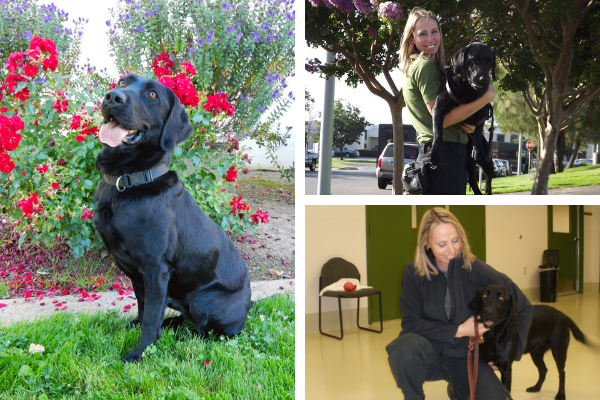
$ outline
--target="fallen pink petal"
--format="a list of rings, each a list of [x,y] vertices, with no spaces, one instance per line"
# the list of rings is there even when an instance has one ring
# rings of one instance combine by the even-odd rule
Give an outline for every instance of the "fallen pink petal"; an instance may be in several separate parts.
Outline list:
[[[60,309],[60,310],[64,310],[68,308],[67,307],[66,305],[61,308]]]
[[[122,296],[115,298],[119,301],[121,301],[123,298],[123,296]]]
[[[45,302],[41,302],[40,305],[40,306],[44,306],[45,304]]]
[[[204,364],[204,368],[207,368],[209,364],[209,362],[207,359],[205,362],[204,360],[203,366]]]
[[[6,307],[7,305],[3,303],[0,303],[0,308]]]

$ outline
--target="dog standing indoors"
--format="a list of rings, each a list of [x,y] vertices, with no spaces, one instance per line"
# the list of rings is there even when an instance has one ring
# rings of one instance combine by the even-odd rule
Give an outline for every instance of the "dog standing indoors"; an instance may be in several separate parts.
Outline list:
[[[139,314],[128,326],[141,325],[141,337],[135,349],[122,358],[127,362],[137,361],[147,346],[156,342],[160,336],[162,326],[176,327],[189,318],[199,335],[212,331],[229,336],[237,335],[243,329],[251,303],[250,277],[245,263],[235,246],[218,226],[199,208],[192,197],[179,181],[176,172],[169,170],[170,154],[178,143],[186,139],[192,131],[188,116],[178,99],[171,90],[160,83],[137,75],[128,75],[119,80],[116,88],[106,93],[101,107],[105,124],[100,128],[99,137],[103,145],[95,163],[102,177],[97,187],[94,199],[96,211],[94,217],[95,228],[120,269],[131,279],[138,304]],[[180,316],[164,320],[166,306],[179,311]]]
[[[517,312],[516,305],[510,294],[504,287],[497,285],[489,285],[480,290],[477,296],[470,305],[486,328],[492,328],[483,335],[484,341],[480,346],[481,357],[487,362],[493,362],[501,373],[502,382],[510,392],[511,386],[512,364],[516,357],[518,345],[518,339],[516,331],[516,318]],[[585,344],[590,345],[581,331],[577,326],[567,315],[552,307],[544,305],[533,305],[532,322],[523,354],[530,353],[531,357],[539,372],[539,381],[532,387],[528,388],[526,392],[539,392],[546,376],[547,368],[543,359],[545,352],[551,350],[559,372],[559,390],[555,398],[557,400],[565,400],[565,366],[571,331],[576,340]]]

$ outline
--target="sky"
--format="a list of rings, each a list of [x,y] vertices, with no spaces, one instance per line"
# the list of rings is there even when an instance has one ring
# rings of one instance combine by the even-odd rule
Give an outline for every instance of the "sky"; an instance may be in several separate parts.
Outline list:
[[[373,125],[380,124],[392,124],[391,114],[387,103],[382,99],[369,91],[364,83],[360,83],[356,89],[350,87],[345,84],[344,78],[335,80],[335,99],[342,99],[347,101],[354,106],[360,109],[362,116]],[[324,95],[325,79],[321,79],[318,74],[312,74],[302,71],[305,87],[310,93],[315,100],[315,110],[322,112]],[[323,63],[325,63],[326,57],[326,51],[322,49],[309,48],[304,41],[300,47],[300,51],[303,56],[303,61],[310,59],[317,58]],[[397,70],[390,73],[397,87],[401,86],[402,79],[403,75]],[[403,107],[402,116],[404,123],[410,123],[407,109]],[[378,81],[387,87],[384,76],[381,75],[377,77]]]

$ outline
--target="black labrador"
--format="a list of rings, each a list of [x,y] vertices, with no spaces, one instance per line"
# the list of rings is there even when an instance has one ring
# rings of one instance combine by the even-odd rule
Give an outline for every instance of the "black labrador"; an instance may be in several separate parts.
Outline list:
[[[491,78],[495,80],[495,54],[490,47],[482,43],[475,42],[459,50],[452,58],[452,65],[446,69],[446,74],[443,80],[434,106],[432,110],[433,120],[433,140],[431,152],[431,161],[434,166],[439,164],[439,153],[443,138],[443,122],[445,115],[460,104],[472,102],[479,98],[487,91],[490,80],[489,70],[492,74]],[[491,117],[492,107],[490,103],[468,118],[464,122],[476,126],[475,131],[468,136],[466,169],[468,174],[469,185],[475,194],[482,194],[478,187],[476,173],[476,164],[479,164],[485,174],[486,184],[485,193],[491,195],[491,184],[494,168],[491,156],[491,133],[489,143],[483,133],[483,123]]]
[[[518,341],[516,327],[516,317],[517,313],[516,304],[510,294],[504,287],[497,285],[489,285],[480,290],[477,296],[471,304],[476,316],[480,317],[485,327],[492,328],[483,335],[484,341],[480,346],[481,357],[487,362],[493,362],[498,368],[501,373],[502,382],[510,392],[511,383],[512,364],[516,357],[518,349]],[[533,319],[528,335],[524,353],[530,353],[539,373],[539,381],[532,387],[528,388],[526,392],[539,392],[546,376],[547,368],[543,360],[546,351],[551,350],[559,372],[559,390],[555,398],[557,400],[565,400],[565,366],[568,346],[570,340],[569,329],[577,341],[586,344],[586,339],[584,335],[574,322],[566,315],[552,307],[544,305],[533,305]]]
[[[141,324],[141,338],[135,349],[122,358],[127,362],[137,361],[147,346],[156,342],[161,334],[161,327],[176,327],[189,318],[198,333],[205,334],[211,330],[229,336],[237,335],[243,329],[251,303],[250,277],[245,263],[235,246],[224,233],[198,206],[179,180],[176,172],[169,170],[170,154],[178,143],[186,139],[192,131],[188,116],[173,92],[159,82],[136,75],[129,75],[120,79],[116,88],[105,94],[101,108],[105,123],[98,134],[104,145],[96,160],[97,169],[103,176],[96,189],[94,223],[97,231],[119,267],[132,281],[138,303],[139,315],[128,325],[133,326]],[[178,311],[182,315],[164,320],[166,306]]]

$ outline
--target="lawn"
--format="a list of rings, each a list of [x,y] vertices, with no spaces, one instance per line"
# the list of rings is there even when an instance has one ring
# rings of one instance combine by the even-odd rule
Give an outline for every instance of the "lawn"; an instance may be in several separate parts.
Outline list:
[[[286,296],[275,296],[256,302],[250,311],[246,325],[241,334],[231,339],[214,335],[204,339],[192,333],[190,324],[177,330],[165,329],[156,344],[148,348],[138,364],[123,364],[121,357],[134,348],[140,336],[140,329],[125,329],[131,317],[125,317],[117,313],[79,314],[61,313],[47,319],[39,319],[32,322],[22,322],[0,329],[0,368],[2,375],[0,382],[0,399],[51,399],[55,398],[132,399],[293,399],[295,384],[295,335],[294,300]],[[46,350],[42,353],[30,353],[31,344],[43,345]]]
[[[595,185],[600,184],[600,165],[588,165],[567,169],[563,172],[558,174],[551,174],[549,180],[549,189],[571,187]],[[493,194],[504,193],[509,193],[525,191],[531,191],[533,186],[535,173],[531,173],[524,175],[515,175],[508,177],[496,178],[492,180]],[[473,194],[468,188],[467,194]]]

